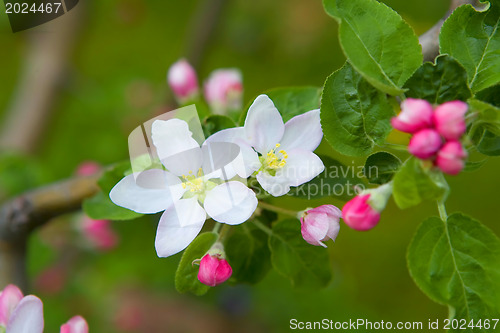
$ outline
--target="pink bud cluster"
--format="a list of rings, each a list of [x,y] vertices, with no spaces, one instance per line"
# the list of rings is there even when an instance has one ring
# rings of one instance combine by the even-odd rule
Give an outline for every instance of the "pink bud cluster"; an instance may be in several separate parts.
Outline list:
[[[425,160],[430,160],[443,172],[451,175],[455,175],[461,172],[465,165],[465,161],[467,154],[460,141],[466,130],[465,115],[468,109],[467,104],[459,100],[444,103],[438,106],[434,110],[430,103],[424,100],[408,98],[401,105],[401,111],[397,117],[392,118],[391,123],[394,128],[403,132],[412,134],[408,148],[410,153],[420,159]]]
[[[243,93],[242,76],[240,71],[236,69],[219,69],[212,72],[206,81],[203,90],[204,96],[212,111],[217,114],[227,114],[229,111],[242,109],[242,97]],[[199,86],[197,73],[194,69],[185,59],[181,59],[172,65],[169,70],[167,76],[168,83],[174,93],[176,98],[180,104],[185,104],[193,101],[199,96]]]

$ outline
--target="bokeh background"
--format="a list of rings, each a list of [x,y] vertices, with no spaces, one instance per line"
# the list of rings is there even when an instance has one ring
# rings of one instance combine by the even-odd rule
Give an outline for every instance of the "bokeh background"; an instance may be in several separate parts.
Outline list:
[[[267,89],[281,86],[322,85],[327,76],[342,65],[345,59],[337,41],[337,23],[325,14],[320,0],[234,0],[230,1],[200,0],[172,1],[150,0],[82,0],[76,8],[57,20],[31,30],[13,34],[2,6],[0,17],[0,112],[4,146],[0,156],[0,200],[53,181],[73,176],[78,165],[89,160],[105,165],[128,159],[127,137],[131,130],[150,118],[175,107],[165,79],[168,66],[184,55],[193,60],[202,81],[214,68],[239,67],[244,77],[245,104]],[[329,319],[340,321],[361,318],[373,321],[423,321],[447,318],[447,308],[431,301],[417,288],[408,274],[405,257],[407,246],[418,224],[438,211],[432,202],[401,212],[391,201],[382,215],[382,221],[374,230],[364,233],[356,232],[343,225],[336,243],[329,245],[334,276],[332,283],[324,290],[295,290],[286,279],[271,271],[259,285],[221,285],[202,297],[178,294],[174,288],[174,273],[180,256],[158,259],[153,246],[158,215],[111,224],[119,236],[119,246],[107,251],[97,251],[85,245],[74,227],[82,215],[74,214],[60,218],[34,233],[29,244],[28,266],[32,292],[44,300],[46,332],[57,332],[60,325],[76,313],[86,317],[93,332],[287,332],[292,318],[302,321]],[[448,178],[453,191],[447,203],[448,212],[461,211],[481,221],[499,235],[498,202],[498,173],[500,162],[491,159],[479,171]],[[448,9],[448,1],[424,0],[414,1],[390,0],[384,1],[402,15],[419,35],[431,27]],[[287,198],[274,201],[286,207],[303,208],[323,203],[344,204],[331,199],[311,202]],[[20,99],[25,102],[44,89],[49,92],[41,108],[20,111]],[[350,165],[362,165],[365,161],[338,155],[324,142],[318,149]],[[33,135],[29,143],[17,144],[12,133]],[[392,134],[392,142],[405,143],[406,137]],[[29,119],[38,119],[34,131]],[[57,37],[61,29],[66,30],[66,36]],[[55,79],[43,80],[56,71]],[[471,154],[474,161],[484,158]]]

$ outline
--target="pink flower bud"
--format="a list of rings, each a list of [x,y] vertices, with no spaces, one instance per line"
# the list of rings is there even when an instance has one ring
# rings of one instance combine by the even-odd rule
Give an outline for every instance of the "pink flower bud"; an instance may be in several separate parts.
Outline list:
[[[82,163],[77,167],[77,172],[76,170],[77,175],[82,176],[88,176],[93,175],[97,173],[101,170],[101,166],[97,163],[93,161],[87,161]]]
[[[342,216],[345,223],[353,229],[360,231],[370,230],[377,225],[380,219],[380,213],[385,207],[392,193],[392,185],[390,183],[379,186],[377,189],[368,189],[363,191],[351,200],[345,204],[342,210]]]
[[[213,287],[222,283],[229,279],[232,274],[232,268],[224,257],[224,253],[222,250],[218,251],[210,250],[201,260],[198,275],[198,280],[202,283],[209,286]]]
[[[242,98],[243,92],[242,77],[240,71],[236,69],[220,69],[212,72],[205,84],[204,89],[205,98],[215,114],[225,114],[231,110],[239,110],[242,106]]]
[[[66,323],[62,325],[60,329],[60,333],[88,333],[89,330],[88,325],[86,321],[83,317],[79,316],[74,316]]]
[[[435,155],[442,145],[442,140],[438,132],[432,129],[423,129],[412,136],[412,137],[409,143],[408,149],[411,154],[421,159],[429,159]]]
[[[313,245],[326,247],[326,245],[322,242],[330,239],[335,240],[339,232],[340,227],[339,220],[342,215],[341,210],[332,205],[323,205],[315,208],[306,210],[300,219],[301,225],[301,232],[305,241]]]
[[[422,129],[427,128],[432,126],[432,118],[433,110],[431,104],[425,100],[408,98],[401,103],[401,111],[398,116],[391,119],[391,123],[394,128],[400,131],[408,133],[414,133]]]
[[[194,98],[198,93],[198,82],[197,75],[193,67],[184,59],[180,59],[170,67],[167,77],[168,83],[173,91],[177,99],[180,103],[184,103]]]
[[[465,114],[469,106],[465,103],[459,100],[455,101],[447,102],[438,106],[434,112],[433,119],[436,130],[447,140],[457,140],[465,133],[466,127],[465,118]]]
[[[23,297],[23,293],[21,291],[16,285],[8,284],[0,294],[0,326],[6,327],[12,314],[19,303]]]
[[[66,265],[54,265],[43,270],[36,278],[35,283],[36,289],[41,291],[46,294],[54,295],[62,291],[66,284],[67,278]]]
[[[380,213],[373,209],[368,202],[371,194],[366,194],[362,195],[358,195],[344,205],[342,212],[343,217],[344,221],[347,225],[353,229],[361,231],[365,231],[371,229],[377,225],[380,219]]]
[[[436,164],[443,172],[451,175],[455,175],[461,172],[465,165],[465,160],[467,157],[467,153],[460,142],[456,141],[449,141],[441,148],[437,155]]]
[[[107,220],[95,220],[85,216],[82,221],[82,230],[86,238],[98,249],[103,251],[112,249],[117,245],[118,241],[118,236],[112,228],[111,226],[111,222]]]

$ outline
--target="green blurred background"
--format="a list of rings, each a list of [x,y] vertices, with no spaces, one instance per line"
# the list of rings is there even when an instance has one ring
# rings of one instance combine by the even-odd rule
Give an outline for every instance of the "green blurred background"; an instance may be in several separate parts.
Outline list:
[[[289,320],[312,321],[326,318],[338,321],[361,318],[373,321],[423,321],[447,318],[447,308],[431,301],[413,284],[406,267],[406,248],[418,224],[428,216],[438,214],[435,205],[429,203],[401,212],[391,201],[382,215],[382,221],[374,230],[364,233],[356,232],[343,225],[336,243],[328,245],[335,277],[329,287],[320,291],[292,289],[288,281],[272,271],[258,286],[218,286],[202,297],[177,294],[174,288],[174,273],[179,256],[166,259],[158,259],[153,246],[158,216],[149,216],[137,220],[112,223],[120,236],[119,247],[102,254],[88,249],[81,251],[73,225],[78,216],[65,216],[34,234],[29,245],[29,270],[33,293],[44,299],[46,332],[56,332],[61,324],[77,313],[87,318],[92,332],[289,332]],[[40,139],[28,152],[3,151],[0,161],[0,198],[4,199],[24,190],[71,176],[82,161],[91,160],[107,165],[128,158],[127,136],[136,126],[173,106],[165,78],[169,65],[185,55],[193,44],[193,32],[203,19],[203,8],[210,8],[210,1],[111,0],[101,1],[82,0],[75,11],[82,17],[79,33],[75,34],[67,69],[57,92]],[[199,76],[202,81],[214,68],[237,67],[244,73],[245,104],[262,92],[274,87],[305,85],[321,86],[328,75],[343,64],[345,59],[338,45],[336,22],[325,14],[320,0],[235,0],[226,2],[213,33],[199,56]],[[497,175],[500,162],[491,160],[477,172],[448,178],[453,190],[447,204],[448,212],[461,211],[478,219],[499,234]],[[51,34],[41,26],[29,32],[11,33],[6,15],[2,11],[0,18],[1,69],[0,74],[0,111],[5,118],[18,85],[33,34]],[[413,1],[384,1],[402,15],[419,35],[431,27],[448,9],[448,1],[425,0]],[[333,201],[327,200],[310,202],[288,198],[273,201],[286,207],[303,208]],[[339,156],[323,143],[319,150],[341,160],[348,165],[362,165],[364,161]],[[394,142],[404,143],[407,138],[392,135]],[[61,246],[75,250],[70,253],[61,253]],[[480,160],[481,156],[472,155],[471,159]],[[50,275],[46,269],[57,267]],[[46,276],[42,282],[39,274],[44,272]]]

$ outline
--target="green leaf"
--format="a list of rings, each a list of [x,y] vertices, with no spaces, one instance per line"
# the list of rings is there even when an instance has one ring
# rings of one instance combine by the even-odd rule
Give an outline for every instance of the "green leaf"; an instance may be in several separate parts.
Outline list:
[[[467,172],[472,172],[477,170],[483,166],[488,160],[489,159],[483,159],[485,160],[477,161],[467,161],[465,165],[464,171]]]
[[[229,128],[236,127],[235,122],[230,118],[226,116],[220,115],[211,115],[203,120],[202,125],[203,131],[206,139],[207,138],[218,131]]]
[[[371,184],[377,184],[381,185],[389,182],[401,166],[401,160],[397,157],[390,153],[386,152],[378,152],[369,156],[366,161],[363,171],[365,176]]]
[[[177,290],[181,293],[190,292],[198,296],[205,294],[208,291],[210,287],[201,283],[197,277],[199,266],[191,264],[195,259],[201,259],[217,240],[218,236],[217,234],[210,232],[206,232],[197,236],[186,249],[183,254],[175,275],[175,285]]]
[[[242,224],[233,228],[234,232],[230,236],[225,243],[225,251],[228,257],[228,261],[233,269],[233,273],[232,277],[238,282],[244,282],[254,284],[260,281],[267,273],[271,267],[270,256],[271,256],[268,244],[268,237],[266,233],[254,227],[251,222]]]
[[[447,185],[443,180],[441,172],[434,169],[424,169],[420,160],[413,158],[409,158],[403,165],[394,177],[393,184],[393,196],[396,203],[401,209],[403,209],[417,205],[424,200],[442,200],[448,193],[448,189]]]
[[[126,175],[130,173],[131,166],[129,161],[125,161],[123,162],[117,163],[107,168],[99,179],[98,182],[99,187],[105,192],[109,193],[114,186]]]
[[[410,274],[420,288],[433,300],[450,307],[450,314],[452,318],[469,320],[483,320],[487,318],[499,318],[500,312],[500,240],[487,228],[477,221],[463,214],[455,213],[444,222],[437,217],[433,217],[423,222],[417,231],[408,249],[407,258]],[[490,332],[487,330],[476,329],[472,331],[468,327],[467,330],[453,330],[457,332]]]
[[[311,181],[298,187],[292,187],[290,191],[287,195],[307,199],[316,199],[324,197],[333,197],[338,199],[347,201],[357,194],[353,190],[356,185],[366,185],[364,181],[358,177],[358,171],[356,167],[352,166],[347,166],[336,160],[326,155],[319,155],[325,166],[325,170]]]
[[[300,222],[295,219],[278,221],[273,227],[272,234],[269,239],[269,245],[271,252],[271,261],[275,270],[290,280],[293,286],[300,287],[324,287],[328,284],[332,277],[328,253],[327,249],[309,244],[301,237]]]
[[[405,84],[405,88],[407,88],[406,96],[414,98],[424,99],[433,104],[441,104],[448,101],[459,100],[465,101],[472,96],[471,92],[468,86],[467,77],[467,73],[461,64],[448,55],[442,55],[436,58],[435,63],[427,62],[422,65]]]
[[[366,156],[372,151],[375,145],[383,143],[392,129],[390,120],[394,113],[393,109],[387,98],[386,94],[379,91],[371,85],[347,63],[343,67],[328,77],[325,83],[321,101],[321,119],[323,131],[326,139],[334,149],[343,154],[353,156]]]
[[[338,9],[337,10],[336,0],[323,0],[323,6],[327,14],[337,20],[338,20],[339,16]]]
[[[130,171],[130,162],[129,161],[118,163],[106,169],[105,171],[98,181],[101,191],[91,198],[84,200],[83,207],[84,212],[90,217],[94,219],[125,220],[134,219],[144,215],[116,205],[110,200],[109,193],[114,186]]]
[[[417,37],[412,29],[394,10],[375,0],[336,0],[337,12],[331,11],[340,17],[339,37],[342,48],[348,60],[357,71],[367,80],[378,89],[390,95],[399,95],[404,92],[403,86],[406,81],[421,65],[423,58],[420,45]]]
[[[91,198],[84,200],[82,207],[84,211],[90,218],[98,220],[102,219],[111,220],[128,220],[137,218],[142,216],[143,214],[138,213],[116,205],[111,201],[109,197],[109,193],[104,193],[101,191]]]
[[[500,108],[486,102],[473,98],[467,100],[471,110],[474,114],[478,114],[474,118],[472,125],[469,129],[468,134],[476,143],[478,140],[479,137],[480,139],[485,129],[486,130],[496,135],[500,135]]]
[[[440,34],[440,52],[449,54],[460,62],[465,68],[467,72],[469,85],[472,91],[476,92],[500,82],[500,63],[498,60],[500,53],[500,32],[498,28],[500,20],[500,4],[496,0],[490,2],[490,7],[487,11],[483,12],[476,11],[472,5],[465,5],[457,8],[442,26]]]
[[[493,133],[487,130],[485,130],[479,142],[476,147],[479,152],[485,155],[490,156],[499,156],[500,154],[500,136],[496,135]]]
[[[481,92],[476,93],[475,98],[498,108],[500,108],[500,85],[496,85],[486,89],[479,91]]]
[[[304,87],[289,87],[277,88],[269,90],[264,93],[271,99],[283,118],[283,121],[286,122],[295,116],[299,115],[312,110],[319,108],[321,89],[317,87],[306,86]],[[249,104],[245,112],[243,112],[240,118],[240,124],[243,125],[249,108],[251,104]]]

